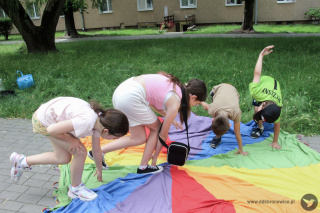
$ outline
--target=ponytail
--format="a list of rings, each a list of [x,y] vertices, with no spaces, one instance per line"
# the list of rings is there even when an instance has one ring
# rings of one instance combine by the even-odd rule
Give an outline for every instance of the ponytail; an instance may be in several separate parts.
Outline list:
[[[190,94],[195,95],[197,96],[197,100],[201,101],[205,101],[207,96],[207,90],[206,86],[204,82],[198,79],[192,79],[187,83],[185,85],[181,84],[180,80],[178,78],[171,74],[166,73],[166,72],[161,71],[157,73],[163,75],[166,77],[174,84],[173,88],[175,89],[175,85],[178,85],[181,89],[182,92],[182,86],[185,90],[186,104],[185,109],[183,109],[182,104],[180,104],[179,112],[180,118],[180,122],[182,123],[184,122],[182,110],[186,110],[187,110],[187,114],[189,118],[191,112],[190,99]]]
[[[110,134],[116,136],[121,137],[128,133],[129,129],[129,123],[127,118],[125,114],[122,112],[116,109],[104,109],[95,101],[91,101],[90,104],[92,109],[98,114],[100,122],[106,129],[108,129]]]
[[[204,82],[198,79],[191,79],[185,85],[181,85],[181,87],[184,87],[185,91],[186,103],[187,101],[186,108],[188,116],[189,117],[191,112],[190,99],[190,95],[196,95],[198,101],[205,101],[207,96],[207,90],[206,86]],[[183,108],[181,103],[180,106],[179,110],[180,120],[182,124],[184,122],[183,115]]]

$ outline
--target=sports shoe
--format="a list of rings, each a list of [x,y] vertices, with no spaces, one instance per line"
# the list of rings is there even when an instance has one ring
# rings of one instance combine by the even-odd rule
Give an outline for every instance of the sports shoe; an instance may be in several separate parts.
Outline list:
[[[25,156],[21,154],[17,154],[16,152],[13,152],[10,157],[11,169],[11,178],[16,184],[19,181],[21,176],[22,176],[23,172],[26,169],[30,169],[31,171],[31,167],[25,167],[22,165],[21,164],[22,160],[26,157]]]
[[[147,168],[145,169],[139,169],[138,167],[137,172],[139,174],[143,174],[154,173],[158,173],[162,171],[163,171],[163,167],[161,166],[153,166],[147,165]]]
[[[263,130],[259,129],[261,128],[257,128],[254,130],[253,131],[251,134],[251,138],[256,139],[260,137],[263,133]]]
[[[84,183],[81,183],[79,186],[75,187],[69,186],[68,196],[73,199],[79,198],[80,200],[85,201],[90,201],[95,199],[98,195],[96,193],[89,189],[85,187]]]
[[[214,149],[216,149],[221,142],[221,136],[220,138],[218,137],[214,137],[210,143],[210,146]]]
[[[107,170],[108,170],[109,166],[105,163],[104,154],[102,154],[102,169]],[[92,160],[94,161],[92,150],[88,151],[88,157]]]

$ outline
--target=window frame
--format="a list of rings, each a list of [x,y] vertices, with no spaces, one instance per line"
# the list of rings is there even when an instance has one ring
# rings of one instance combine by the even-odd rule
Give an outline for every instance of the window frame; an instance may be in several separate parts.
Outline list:
[[[242,4],[233,3],[235,4],[229,3],[228,4],[228,0],[225,0],[225,6],[242,6],[243,4],[242,0],[241,3]],[[236,0],[236,1],[237,1],[238,0]]]
[[[26,11],[31,19],[33,20],[40,19],[40,11],[38,7],[38,10],[39,16],[37,16],[37,12],[36,11],[37,7],[36,7],[35,3],[29,3],[33,5],[32,6],[33,12],[32,10],[33,16],[30,15],[31,11],[29,11],[27,7]]]
[[[277,0],[277,3],[280,4],[293,3],[297,2],[295,1],[297,0]]]
[[[151,0],[152,8],[147,8],[148,2],[148,0],[144,0],[145,2],[146,8],[140,8],[140,1],[144,1],[142,0],[137,0],[137,7],[138,11],[153,11],[153,0]]]
[[[191,0],[187,0],[188,2],[188,6],[183,6],[182,4],[182,0],[180,0],[180,7],[181,9],[188,8],[197,8],[197,0],[194,0],[194,4],[192,6],[190,3]]]
[[[112,4],[112,0],[105,0],[105,1],[107,4],[108,10],[106,11],[107,10],[103,11],[101,8],[100,6],[99,8],[99,12],[100,14],[113,13]],[[111,4],[111,11],[110,8],[110,2]]]

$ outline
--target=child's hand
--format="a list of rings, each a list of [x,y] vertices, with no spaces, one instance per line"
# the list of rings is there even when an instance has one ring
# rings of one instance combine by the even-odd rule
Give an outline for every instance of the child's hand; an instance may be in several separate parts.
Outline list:
[[[97,179],[99,182],[103,182],[102,177],[102,172],[101,171],[99,172],[96,168],[96,171],[94,175],[95,177],[97,174]]]
[[[238,149],[238,151],[234,154],[236,155],[240,154],[244,156],[247,156],[248,154],[248,152],[243,152],[243,150]]]
[[[176,128],[176,129],[180,128],[182,131],[183,128],[180,122],[179,122],[175,120],[174,119],[172,123]]]
[[[277,149],[277,150],[281,149],[281,146],[277,143],[279,142],[271,142],[273,143],[269,144],[270,147],[271,145],[273,149]]]
[[[208,110],[209,108],[209,104],[205,102],[201,102],[200,104],[201,104],[204,110]]]
[[[275,46],[273,45],[271,45],[266,47],[261,51],[260,55],[264,56],[269,54],[274,51],[271,49]]]
[[[73,155],[81,155],[81,154],[86,152],[86,148],[84,146],[80,141],[81,140],[74,140],[74,141],[69,143],[69,152]]]

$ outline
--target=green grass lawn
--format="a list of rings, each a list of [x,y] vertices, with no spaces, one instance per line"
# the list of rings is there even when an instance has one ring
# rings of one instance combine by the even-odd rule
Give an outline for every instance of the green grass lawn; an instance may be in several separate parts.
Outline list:
[[[258,33],[320,33],[320,25],[303,25],[299,24],[295,25],[269,25],[257,24],[259,25],[254,25],[254,30]],[[212,25],[214,26],[209,26],[199,27],[197,31],[189,31],[185,33],[192,34],[218,34],[229,33],[234,30],[242,28],[241,27],[241,25]]]
[[[259,33],[320,33],[320,25],[303,25],[299,24],[295,25],[262,25],[254,25],[254,29]],[[81,35],[88,36],[123,36],[146,35],[156,35],[164,32],[159,32],[159,28],[143,28],[141,29],[128,29],[114,30],[110,30],[90,31],[84,32],[80,30],[77,32]],[[238,29],[242,26],[238,25],[214,25],[210,26],[199,27],[197,31],[189,31],[184,33],[191,34],[218,34],[229,33],[234,30]],[[19,41],[23,40],[21,35],[9,35],[9,41]],[[63,37],[65,34],[65,32],[56,32],[55,36],[57,39]],[[0,36],[0,42],[5,41],[3,36]]]
[[[239,39],[217,38],[183,38],[171,39],[112,41],[108,40],[62,43],[56,44],[60,52],[45,54],[22,54],[17,51],[21,44],[0,45],[0,75],[7,90],[15,90],[17,96],[10,96],[0,97],[0,117],[11,118],[31,118],[33,112],[43,103],[57,96],[72,96],[81,98],[85,100],[94,99],[103,104],[104,107],[112,107],[112,93],[121,82],[130,77],[147,73],[155,73],[159,71],[164,71],[175,74],[183,83],[192,78],[198,78],[205,81],[209,90],[216,84],[229,83],[237,88],[241,97],[240,104],[242,112],[242,122],[246,123],[252,119],[253,112],[252,101],[249,92],[248,84],[252,81],[254,67],[259,53],[265,46],[275,44],[274,52],[270,55],[265,57],[262,73],[276,78],[281,84],[284,105],[281,123],[282,128],[291,133],[301,133],[307,135],[320,134],[320,98],[319,94],[320,75],[319,71],[320,57],[320,43],[318,37],[309,37],[307,38],[263,38],[255,39],[243,38]],[[36,85],[23,91],[16,87],[16,70],[20,70],[25,74],[32,74]],[[207,112],[198,107],[192,109],[199,115],[207,116]],[[209,96],[206,102],[210,102]]]
[[[160,34],[159,29],[155,28],[145,28],[141,29],[130,29],[112,30],[108,30],[92,31],[88,31],[84,32],[80,30],[77,32],[81,35],[86,36],[93,36],[97,37],[98,36],[124,36],[143,35],[155,35]],[[10,35],[9,37],[9,41],[19,41],[23,40],[21,35]],[[65,34],[65,32],[56,32],[55,37],[57,39],[63,37]],[[1,36],[0,39],[0,43],[5,40],[3,36]]]

